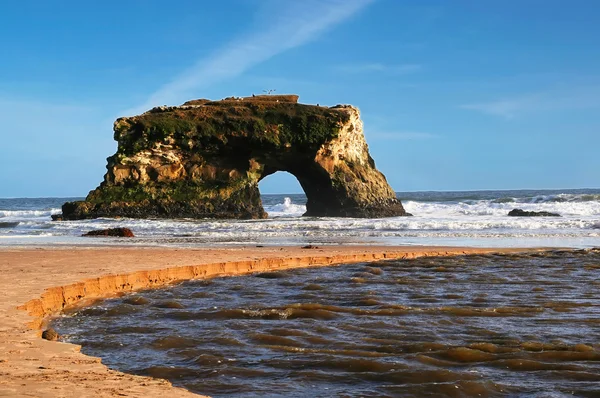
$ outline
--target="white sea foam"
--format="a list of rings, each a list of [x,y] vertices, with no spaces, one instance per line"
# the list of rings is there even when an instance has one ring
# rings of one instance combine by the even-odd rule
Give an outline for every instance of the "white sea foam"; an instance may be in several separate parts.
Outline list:
[[[444,203],[407,201],[403,203],[406,210],[411,213],[422,216],[450,216],[469,215],[482,216],[486,215],[501,216],[507,215],[510,210],[517,208],[527,211],[545,211],[559,214],[563,216],[600,216],[600,200],[596,201],[566,201],[562,202],[556,201],[531,202],[519,201],[505,202],[499,203],[493,200],[481,200],[477,201],[467,201],[455,203]]]
[[[81,234],[90,230],[117,227],[127,227],[133,230],[137,238],[132,240],[119,240],[119,244],[151,244],[183,246],[225,244],[288,244],[311,243],[381,243],[434,245],[439,244],[503,246],[600,246],[600,193],[561,193],[521,195],[512,192],[494,194],[484,193],[418,193],[403,201],[404,207],[415,216],[377,219],[330,218],[305,218],[300,216],[306,211],[302,196],[270,196],[263,199],[264,207],[270,218],[264,220],[118,219],[101,219],[54,222],[50,220],[50,215],[61,211],[53,205],[40,209],[27,209],[11,208],[0,210],[0,222],[8,223],[19,222],[14,226],[7,224],[2,229],[2,244],[25,244],[45,242],[49,244],[96,244],[102,241],[80,238]],[[508,217],[508,212],[515,208],[531,211],[546,211],[558,213],[563,217]]]
[[[284,202],[273,205],[268,206],[264,206],[265,211],[267,212],[270,218],[281,217],[298,217],[306,212],[306,206],[302,205],[293,204],[291,198],[285,196]]]
[[[35,217],[50,217],[51,215],[60,213],[62,209],[56,208],[48,210],[0,210],[0,218],[21,219],[25,219]]]

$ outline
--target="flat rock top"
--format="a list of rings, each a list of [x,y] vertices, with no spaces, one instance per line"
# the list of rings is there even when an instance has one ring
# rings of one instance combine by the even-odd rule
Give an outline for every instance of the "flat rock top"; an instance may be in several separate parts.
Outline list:
[[[249,102],[247,101],[262,102],[277,102],[294,103],[298,103],[299,97],[298,95],[290,94],[286,94],[284,95],[255,95],[247,97],[228,97],[222,100],[218,101],[213,101],[209,99],[201,99],[191,100],[184,103],[183,106],[190,105],[203,105],[208,103],[212,103],[236,101],[242,101]]]

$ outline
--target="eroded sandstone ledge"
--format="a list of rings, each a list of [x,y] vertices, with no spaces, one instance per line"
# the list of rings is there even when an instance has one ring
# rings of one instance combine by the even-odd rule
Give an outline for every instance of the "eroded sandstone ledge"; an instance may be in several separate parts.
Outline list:
[[[92,300],[117,294],[131,292],[143,289],[155,288],[187,280],[240,275],[259,272],[289,269],[303,267],[323,266],[396,259],[411,259],[426,256],[445,256],[464,255],[470,252],[463,249],[453,250],[403,251],[351,253],[345,254],[265,258],[249,260],[221,262],[190,266],[183,266],[121,274],[103,276],[63,286],[49,288],[38,298],[33,299],[18,308],[25,310],[34,318],[29,327],[39,330],[46,318],[59,312],[66,308],[87,300]],[[484,249],[471,251],[478,253],[484,253],[493,251]]]
[[[117,152],[108,158],[107,171],[103,182],[82,201],[64,203],[62,216],[64,220],[102,217],[165,218],[266,218],[258,187],[259,180],[278,171],[289,172],[297,178],[307,197],[306,216],[367,217],[382,217],[406,215],[402,205],[369,154],[358,109],[348,105],[329,107],[299,104],[297,95],[265,95],[241,98],[227,98],[221,101],[195,100],[180,106],[158,107],[138,116],[119,118],[114,125],[114,137],[118,144]]]

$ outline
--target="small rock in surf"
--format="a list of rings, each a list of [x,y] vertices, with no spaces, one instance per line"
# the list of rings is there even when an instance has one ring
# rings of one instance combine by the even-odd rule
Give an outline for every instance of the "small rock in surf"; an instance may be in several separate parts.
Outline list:
[[[508,216],[523,217],[561,217],[561,215],[560,214],[544,211],[537,212],[535,211],[525,211],[521,209],[512,209],[508,214]]]
[[[48,328],[48,329],[42,332],[42,338],[50,341],[54,341],[58,340],[60,336],[59,335],[53,328]]]
[[[99,236],[122,237],[134,237],[133,232],[128,228],[119,227],[121,228],[114,228],[98,230],[90,231],[81,236]]]

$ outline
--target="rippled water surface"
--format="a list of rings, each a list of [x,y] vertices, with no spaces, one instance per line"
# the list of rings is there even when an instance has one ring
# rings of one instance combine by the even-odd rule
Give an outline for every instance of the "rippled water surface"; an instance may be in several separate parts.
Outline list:
[[[54,327],[70,342],[82,344],[84,353],[101,357],[106,365],[123,371],[164,378],[195,392],[218,396],[436,396],[531,396],[535,397],[600,396],[600,250],[517,255],[466,256],[451,258],[430,258],[274,272],[185,283],[165,289],[143,292],[105,301],[56,320]]]

